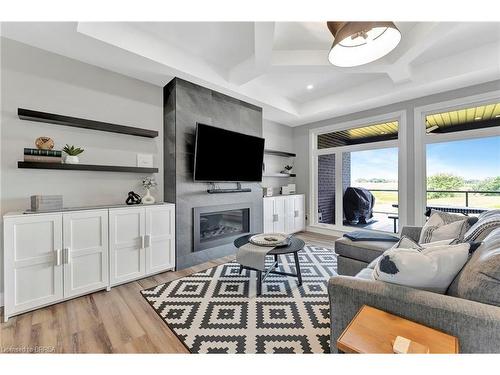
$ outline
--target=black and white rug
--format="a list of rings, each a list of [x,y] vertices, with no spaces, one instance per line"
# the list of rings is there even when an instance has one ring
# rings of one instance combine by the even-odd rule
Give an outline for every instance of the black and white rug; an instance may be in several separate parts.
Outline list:
[[[329,305],[327,287],[328,279],[336,273],[337,266],[336,255],[332,249],[308,246],[298,253],[304,284],[298,288],[296,278],[270,274],[263,284],[261,296],[256,297],[256,272],[245,270],[239,275],[239,264],[235,262],[225,264],[142,291],[142,295],[179,338],[191,353],[329,353],[329,336],[330,332]],[[292,255],[280,255],[280,271],[296,273]],[[273,257],[268,257],[270,263]]]

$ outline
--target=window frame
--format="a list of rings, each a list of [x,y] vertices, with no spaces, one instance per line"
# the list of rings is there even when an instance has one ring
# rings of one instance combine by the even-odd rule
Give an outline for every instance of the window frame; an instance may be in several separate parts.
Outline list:
[[[345,232],[352,231],[352,227],[343,225],[343,204],[342,199],[337,198],[343,196],[342,177],[342,163],[337,161],[342,160],[342,152],[352,152],[398,147],[398,195],[399,205],[398,209],[399,223],[399,229],[408,222],[407,211],[408,204],[407,191],[407,181],[408,177],[407,170],[408,151],[407,147],[407,126],[406,122],[407,114],[407,110],[402,110],[375,116],[365,117],[351,121],[338,123],[319,128],[309,130],[310,151],[309,156],[309,210],[308,215],[310,228],[332,230],[340,232]],[[347,130],[353,128],[367,126],[391,121],[398,121],[398,139],[371,143],[320,149],[317,148],[317,139],[318,135],[335,131]],[[318,155],[335,154],[335,189],[336,201],[335,224],[318,223],[318,204],[317,199],[318,177],[317,169],[318,165]]]

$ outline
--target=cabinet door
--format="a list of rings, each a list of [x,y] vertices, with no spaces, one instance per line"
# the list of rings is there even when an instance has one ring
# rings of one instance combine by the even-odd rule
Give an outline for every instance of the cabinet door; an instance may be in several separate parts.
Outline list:
[[[285,200],[285,233],[287,234],[294,233],[295,231],[295,215],[294,217],[295,203],[294,196],[287,196],[282,198],[286,199]]]
[[[263,218],[264,222],[263,225],[263,229],[264,233],[273,233],[274,231],[274,198],[264,198],[263,201]]]
[[[146,226],[145,234],[146,274],[152,274],[175,268],[175,205],[159,205],[145,208]]]
[[[293,195],[294,209],[294,213],[293,211],[294,219],[294,232],[304,231],[305,229],[305,196],[303,195],[295,195],[294,197]]]
[[[277,233],[285,233],[286,231],[285,227],[286,207],[286,197],[275,197],[274,200],[274,232]]]
[[[144,246],[145,224],[145,209],[141,207],[134,207],[136,208],[109,209],[109,230],[110,270],[110,284],[115,285],[136,279],[145,276],[145,253]]]
[[[20,217],[6,218],[4,224],[5,296],[5,313],[6,317],[18,312],[26,311],[37,307],[57,302],[63,299],[63,269],[61,260],[62,238],[62,214],[45,214],[43,215],[27,215]]]
[[[108,210],[91,211],[69,212],[63,214],[63,242],[64,286],[64,297],[66,298],[90,292],[107,287],[109,283],[108,259],[109,255],[108,246]]]

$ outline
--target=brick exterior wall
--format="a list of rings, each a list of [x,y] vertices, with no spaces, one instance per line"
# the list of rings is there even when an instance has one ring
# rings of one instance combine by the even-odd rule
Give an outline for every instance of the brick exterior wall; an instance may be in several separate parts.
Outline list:
[[[332,155],[319,155],[318,160],[318,222],[330,224],[335,224],[335,155],[331,154]],[[342,167],[343,173],[343,190],[350,186],[351,182],[351,160],[350,153],[343,153]]]

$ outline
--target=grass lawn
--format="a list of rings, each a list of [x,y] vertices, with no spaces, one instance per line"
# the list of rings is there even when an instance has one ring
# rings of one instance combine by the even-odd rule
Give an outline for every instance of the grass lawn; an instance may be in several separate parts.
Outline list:
[[[397,213],[397,209],[391,205],[398,203],[398,192],[372,191],[376,202],[374,209],[378,212]],[[500,209],[500,194],[492,196],[477,194],[469,194],[469,207],[493,209]],[[465,194],[458,193],[451,197],[436,198],[428,199],[427,204],[430,205],[443,205],[461,207],[465,207]],[[355,186],[363,187],[370,190],[375,189],[384,189],[393,190],[397,189],[397,184],[393,183],[360,183]]]

